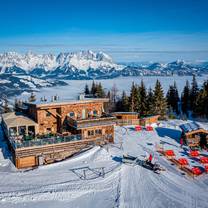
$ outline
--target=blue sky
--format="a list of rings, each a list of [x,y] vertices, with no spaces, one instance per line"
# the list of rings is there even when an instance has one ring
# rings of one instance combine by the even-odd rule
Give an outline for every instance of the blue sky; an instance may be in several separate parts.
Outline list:
[[[21,52],[32,51],[40,53],[57,53],[61,51],[75,51],[91,49],[97,51],[101,50],[110,54],[117,61],[168,61],[178,59],[192,60],[208,60],[208,0],[114,0],[21,0],[0,0],[0,52],[9,51],[14,51]]]

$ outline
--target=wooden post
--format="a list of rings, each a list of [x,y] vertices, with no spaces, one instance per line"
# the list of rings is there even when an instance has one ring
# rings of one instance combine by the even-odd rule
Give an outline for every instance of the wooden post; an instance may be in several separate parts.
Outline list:
[[[83,169],[83,178],[86,179],[86,171],[87,170]]]

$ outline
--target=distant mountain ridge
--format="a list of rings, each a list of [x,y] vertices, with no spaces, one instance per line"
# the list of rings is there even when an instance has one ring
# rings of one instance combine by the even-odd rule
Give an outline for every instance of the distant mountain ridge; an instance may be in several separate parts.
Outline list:
[[[191,75],[193,74],[200,75],[204,73],[208,73],[208,65],[199,65],[189,64],[184,61],[179,60],[169,63],[153,63],[142,65],[130,65],[118,64],[114,63],[111,57],[105,53],[101,52],[96,53],[92,51],[88,50],[75,53],[61,53],[57,55],[49,54],[37,54],[30,52],[25,54],[21,54],[14,52],[9,52],[0,54],[0,74],[20,74],[29,75],[48,78],[75,79],[103,79],[112,78],[120,76],[169,76],[173,74],[184,75]]]

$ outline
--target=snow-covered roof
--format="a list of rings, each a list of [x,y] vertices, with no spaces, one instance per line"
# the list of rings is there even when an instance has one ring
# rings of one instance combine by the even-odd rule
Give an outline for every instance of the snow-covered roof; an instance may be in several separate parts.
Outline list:
[[[36,107],[42,107],[58,105],[76,104],[82,103],[103,102],[107,102],[110,100],[107,98],[86,98],[82,100],[60,100],[62,99],[58,100],[50,101],[50,100],[45,101],[37,100],[33,102],[27,102],[23,104],[27,105],[36,105]]]
[[[37,125],[37,123],[28,117],[20,113],[12,112],[8,113],[2,114],[2,118],[5,123],[7,127],[23,126],[28,125],[26,126],[31,125]]]
[[[182,130],[183,131],[186,133],[194,131],[201,129],[202,129],[200,125],[195,122],[191,122],[189,123],[183,124],[179,126]]]

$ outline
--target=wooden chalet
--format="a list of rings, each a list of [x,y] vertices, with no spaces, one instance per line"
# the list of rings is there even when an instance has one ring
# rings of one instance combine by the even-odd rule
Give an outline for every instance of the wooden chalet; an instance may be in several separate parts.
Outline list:
[[[144,126],[153,124],[158,122],[159,115],[149,116],[141,118],[139,118],[139,114],[136,112],[116,112],[111,115],[114,115],[117,119],[117,124],[122,126],[123,125],[139,125]]]
[[[2,125],[6,136],[7,136],[13,156],[14,162],[17,168],[26,168],[46,164],[65,159],[73,154],[98,144],[99,145],[114,141],[114,126],[116,118],[113,116],[106,114],[104,108],[109,99],[81,99],[83,100],[65,101],[54,100],[50,102],[45,101],[25,103],[22,104],[21,113],[17,113],[13,112],[2,115]]]
[[[115,116],[117,119],[117,125],[122,125],[120,126],[129,125],[139,125],[139,120],[138,115],[140,115],[136,112],[116,112],[111,115]]]
[[[154,123],[158,123],[158,120],[160,116],[159,115],[155,115],[153,116],[149,116],[141,118],[140,119],[140,125],[143,126],[150,125]]]
[[[195,122],[191,122],[189,123],[188,123],[180,125],[180,127],[182,131],[182,137],[184,141],[188,146],[193,147],[203,146],[207,146],[208,142],[208,130],[206,130],[199,125],[199,124]]]

